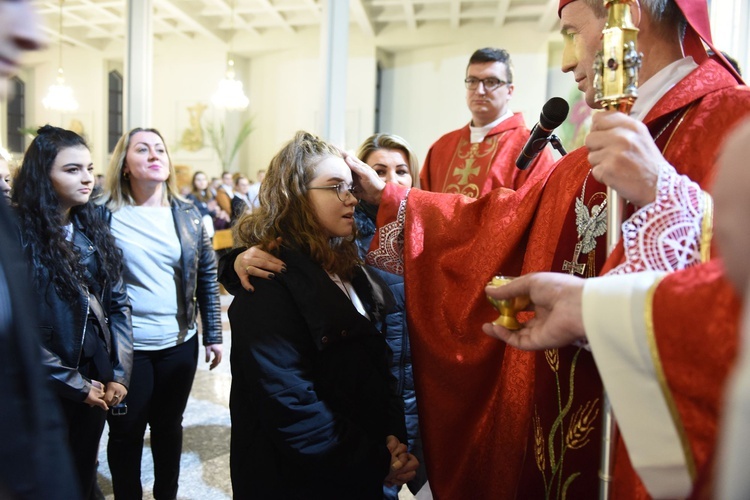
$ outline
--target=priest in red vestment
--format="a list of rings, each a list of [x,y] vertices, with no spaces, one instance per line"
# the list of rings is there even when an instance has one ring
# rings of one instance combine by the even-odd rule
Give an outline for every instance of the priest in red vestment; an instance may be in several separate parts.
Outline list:
[[[515,167],[515,162],[530,135],[522,114],[511,112],[509,104],[515,89],[513,81],[513,66],[508,52],[502,49],[484,48],[473,52],[467,67],[465,80],[467,105],[472,115],[472,121],[460,129],[445,134],[430,147],[420,174],[420,187],[427,191],[462,194],[474,198],[482,196],[499,187],[518,189],[529,175],[529,170],[522,171]],[[553,163],[549,148],[545,148],[533,162],[544,169]]]
[[[587,337],[616,415],[622,438],[616,449],[613,490],[617,498],[647,498],[647,493],[658,498],[713,497],[711,490],[721,499],[748,498],[750,486],[746,468],[750,435],[747,430],[748,338],[723,420],[723,448],[720,454],[715,451],[727,380],[738,350],[738,299],[735,293],[746,291],[750,269],[746,255],[750,236],[745,229],[750,206],[745,195],[750,186],[744,157],[750,134],[750,121],[745,121],[724,145],[720,161],[720,170],[714,190],[716,202],[717,246],[724,257],[671,274],[653,271],[585,280],[553,273],[537,273],[522,278],[505,287],[489,289],[489,293],[500,299],[529,294],[536,307],[536,316],[517,333],[487,324],[483,330],[521,349],[554,349]],[[632,487],[642,482],[647,492]],[[710,459],[718,454],[720,460],[713,465]],[[749,311],[744,308],[746,330]]]
[[[368,260],[373,264],[404,274],[416,381],[430,487],[437,498],[593,498],[598,494],[601,386],[592,354],[575,346],[533,354],[509,348],[479,334],[480,326],[497,315],[487,304],[482,285],[495,274],[516,275],[549,270],[590,278],[615,267],[619,273],[656,268],[674,271],[702,261],[701,223],[697,229],[669,210],[671,198],[684,196],[694,211],[706,210],[707,200],[680,180],[682,174],[704,186],[712,177],[716,152],[724,134],[750,110],[750,96],[723,59],[708,59],[699,38],[710,41],[705,0],[669,0],[665,12],[654,12],[653,2],[643,1],[638,49],[644,53],[638,98],[631,117],[611,112],[595,115],[586,147],[568,154],[552,170],[536,169],[517,191],[499,189],[480,199],[404,190],[378,184],[365,167],[350,159],[350,165],[361,177],[364,190],[375,200],[382,195],[378,223],[381,229]],[[563,0],[560,10],[564,38],[563,71],[572,72],[593,107],[592,66],[607,14],[598,0]],[[606,262],[602,224],[607,201],[602,181],[614,187],[635,211],[624,227],[627,245]],[[626,499],[648,494],[635,476],[614,490]],[[640,254],[644,242],[664,240],[671,242],[656,253]],[[683,46],[680,36],[682,14],[688,15],[689,24]],[[643,228],[661,228],[656,237],[642,232]]]

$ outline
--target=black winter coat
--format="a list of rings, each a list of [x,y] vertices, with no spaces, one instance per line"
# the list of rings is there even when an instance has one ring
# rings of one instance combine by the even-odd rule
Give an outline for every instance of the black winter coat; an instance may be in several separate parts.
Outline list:
[[[17,224],[5,203],[0,200],[0,284],[0,423],[0,497],[22,500],[34,500],[42,498],[82,498],[68,447],[68,430],[60,411],[58,399],[52,392],[47,380],[48,372],[41,362],[41,348],[36,334],[38,305],[32,292],[31,280],[26,261],[17,242]]]
[[[377,324],[384,314],[384,306],[373,298],[373,294],[392,300],[385,285],[373,285],[361,269],[351,282],[373,321],[358,313],[349,299],[321,267],[300,253],[282,249],[280,256],[289,270],[272,280],[251,278],[255,293],[238,289],[229,311],[232,334],[231,364],[233,377],[230,402],[232,420],[231,471],[235,498],[326,499],[381,499],[384,479],[389,472],[390,455],[386,447],[386,436],[395,435],[402,443],[406,439],[401,401],[395,391],[395,381],[389,371],[389,351]]]

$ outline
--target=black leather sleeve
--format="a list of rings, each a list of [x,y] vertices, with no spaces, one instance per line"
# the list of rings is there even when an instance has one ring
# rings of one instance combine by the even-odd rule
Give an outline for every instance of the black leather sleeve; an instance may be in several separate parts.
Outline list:
[[[113,362],[114,380],[128,388],[132,371],[133,361],[133,334],[131,314],[132,310],[127,294],[127,289],[121,276],[112,286],[110,293],[111,297],[108,312],[108,326],[110,331],[112,343],[112,351],[111,355]]]
[[[205,227],[201,224],[201,233],[197,251],[199,252],[197,276],[197,289],[196,294],[203,327],[203,345],[222,344],[222,335],[221,312],[219,285],[217,279],[217,266],[215,253],[212,244]]]

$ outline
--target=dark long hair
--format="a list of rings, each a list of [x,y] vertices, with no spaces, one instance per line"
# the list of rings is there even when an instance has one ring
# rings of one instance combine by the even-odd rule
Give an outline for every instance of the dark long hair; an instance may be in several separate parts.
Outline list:
[[[98,265],[97,275],[88,278],[76,247],[66,239],[63,218],[59,211],[60,203],[49,176],[56,157],[64,149],[76,147],[88,147],[84,139],[72,131],[46,125],[37,130],[38,135],[32,142],[25,154],[22,164],[15,177],[12,201],[17,210],[23,239],[30,252],[30,256],[34,264],[46,270],[49,276],[45,278],[42,273],[36,273],[37,286],[46,286],[53,284],[58,294],[65,299],[73,299],[82,292],[82,285],[89,286],[92,278],[102,285],[113,282],[122,272],[122,255],[109,231],[108,224],[101,215],[102,209],[90,202],[71,208],[70,219],[76,221],[97,250],[96,255]]]

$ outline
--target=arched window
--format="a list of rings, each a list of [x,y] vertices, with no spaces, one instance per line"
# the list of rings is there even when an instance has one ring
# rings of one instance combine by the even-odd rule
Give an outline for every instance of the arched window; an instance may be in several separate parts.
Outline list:
[[[113,152],[117,142],[123,133],[123,78],[118,71],[114,70],[109,73],[108,84],[109,92],[108,103],[108,143],[109,153]]]
[[[25,135],[22,131],[25,127],[25,84],[19,77],[12,77],[10,82],[12,97],[8,102],[7,109],[7,124],[8,128],[7,137],[7,146],[10,151],[22,154],[25,150]]]

